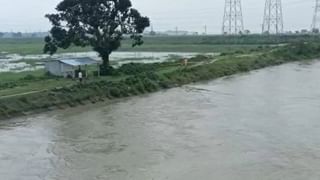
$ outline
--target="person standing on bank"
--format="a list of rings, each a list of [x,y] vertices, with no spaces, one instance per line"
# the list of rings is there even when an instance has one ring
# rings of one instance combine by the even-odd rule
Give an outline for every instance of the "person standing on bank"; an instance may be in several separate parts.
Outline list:
[[[82,84],[83,79],[83,75],[81,71],[79,71],[78,76],[80,84]]]

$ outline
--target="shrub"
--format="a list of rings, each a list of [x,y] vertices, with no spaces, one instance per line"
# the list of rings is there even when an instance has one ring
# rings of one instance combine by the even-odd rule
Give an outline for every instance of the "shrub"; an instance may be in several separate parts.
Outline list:
[[[150,64],[134,63],[128,63],[130,64],[125,64],[121,66],[118,70],[121,73],[128,75],[134,75],[142,73],[156,70],[156,67],[160,65],[158,63]]]
[[[121,97],[121,93],[119,89],[115,87],[111,87],[109,91],[111,96],[114,97],[118,98]]]
[[[24,80],[31,81],[34,80],[38,80],[36,79],[38,78],[33,75],[29,75],[31,74],[27,75],[21,79]]]
[[[203,61],[204,60],[208,60],[211,58],[209,56],[203,55],[196,55],[196,56],[189,59],[189,61],[194,62]]]
[[[23,84],[20,83],[19,85],[17,82],[7,82],[1,83],[0,81],[0,90],[3,89],[10,89],[18,86],[22,86]]]
[[[116,70],[111,66],[106,67],[102,65],[100,67],[100,75],[103,76],[118,75],[118,71]]]

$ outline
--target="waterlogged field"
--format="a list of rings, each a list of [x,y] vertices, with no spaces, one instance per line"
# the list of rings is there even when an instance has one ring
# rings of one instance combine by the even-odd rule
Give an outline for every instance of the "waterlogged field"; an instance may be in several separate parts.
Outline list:
[[[132,48],[130,39],[126,39],[123,41],[122,46],[119,51],[112,54],[111,59],[114,66],[120,66],[123,64],[130,62],[141,62],[145,63],[152,62],[162,62],[166,60],[181,58],[187,58],[195,55],[196,54],[204,54],[209,53],[213,54],[235,52],[249,52],[255,49],[260,48],[260,49],[281,44],[306,40],[307,41],[317,41],[320,36],[303,35],[263,36],[259,35],[252,35],[248,36],[166,36],[144,37],[145,42],[143,46]],[[23,38],[21,39],[0,39],[0,72],[5,72],[12,71],[16,72],[36,70],[43,68],[43,62],[49,58],[74,57],[90,57],[97,60],[101,59],[89,48],[70,47],[68,50],[59,50],[57,55],[51,57],[42,53],[44,43],[42,38]]]
[[[276,41],[263,38],[259,41],[257,37],[254,36],[246,37],[204,36],[162,36],[160,37],[145,37],[143,46],[132,48],[130,40],[126,39],[123,42],[122,47],[111,55],[111,62],[113,66],[120,66],[125,63],[134,62],[148,63],[153,62],[162,62],[168,60],[175,60],[181,58],[189,58],[198,54],[215,54],[241,51],[246,52],[254,49],[272,45]],[[89,57],[100,61],[100,59],[97,54],[93,52],[90,48],[86,48],[72,47],[66,50],[59,50],[57,55],[51,56],[43,54],[42,51],[44,43],[42,38],[25,38],[21,39],[0,39],[0,72],[12,72],[31,71],[38,70],[43,68],[43,62],[51,58],[60,58]]]
[[[17,72],[37,70],[44,68],[44,62],[53,59],[59,59],[63,58],[67,59],[70,58],[74,58],[89,57],[95,60],[100,61],[101,59],[96,52],[75,52],[73,53],[64,53],[56,54],[52,56],[41,54],[33,54],[27,55],[13,54],[3,53],[0,56],[0,72]],[[117,67],[127,63],[135,62],[138,63],[151,63],[168,61],[173,60],[177,60],[183,58],[190,58],[199,54],[200,53],[194,53],[172,52],[114,52],[111,56],[111,65]],[[201,53],[204,55],[215,55],[218,53]]]

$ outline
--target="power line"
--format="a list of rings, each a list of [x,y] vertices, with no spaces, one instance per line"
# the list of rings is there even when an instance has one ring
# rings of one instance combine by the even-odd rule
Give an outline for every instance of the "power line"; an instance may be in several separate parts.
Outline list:
[[[242,33],[244,29],[242,13],[241,0],[226,0],[225,3],[225,7],[223,20],[222,33],[225,34],[240,34]]]
[[[314,13],[312,24],[312,31],[314,31],[318,29],[319,31],[320,19],[320,0],[316,0],[316,3]]]
[[[207,35],[207,25],[205,25],[204,28],[204,34]]]
[[[264,18],[263,20],[262,33],[275,34],[283,33],[283,24],[282,7],[281,0],[266,0],[265,5]]]

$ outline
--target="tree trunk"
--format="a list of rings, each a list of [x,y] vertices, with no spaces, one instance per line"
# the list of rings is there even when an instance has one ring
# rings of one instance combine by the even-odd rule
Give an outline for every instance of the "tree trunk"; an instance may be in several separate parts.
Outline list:
[[[101,57],[103,61],[103,62],[100,66],[100,75],[104,76],[111,75],[112,75],[113,71],[113,69],[110,65],[109,60],[110,54],[103,54],[105,55],[101,55]]]
[[[103,62],[102,66],[106,68],[110,66],[109,59],[110,55],[109,54],[107,55],[103,55],[102,58]]]

